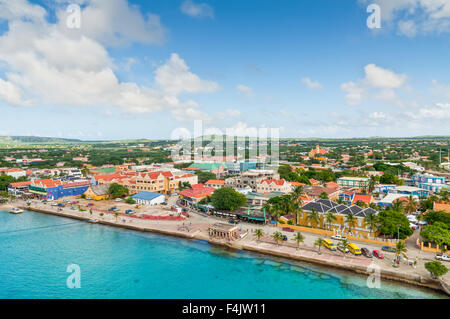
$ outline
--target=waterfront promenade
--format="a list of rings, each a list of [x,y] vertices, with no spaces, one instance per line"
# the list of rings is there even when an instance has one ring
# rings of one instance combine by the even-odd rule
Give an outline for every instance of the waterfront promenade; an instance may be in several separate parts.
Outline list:
[[[63,209],[36,201],[32,201],[30,207],[20,200],[10,205],[38,212],[62,216],[87,221],[95,218],[100,224],[131,229],[138,231],[154,232],[167,235],[193,239],[205,240],[213,244],[286,258],[304,261],[328,267],[333,267],[368,275],[373,272],[368,267],[373,264],[379,267],[381,278],[399,281],[410,284],[441,290],[441,286],[439,282],[432,279],[424,267],[424,263],[434,259],[434,254],[410,248],[407,255],[411,258],[417,258],[418,263],[415,268],[404,263],[398,268],[392,267],[393,253],[383,252],[387,258],[381,260],[337,252],[331,252],[322,246],[320,255],[313,242],[320,236],[303,232],[305,240],[298,249],[292,239],[293,233],[283,232],[288,237],[289,241],[276,244],[271,237],[272,233],[281,229],[270,224],[264,226],[244,223],[240,226],[242,231],[248,232],[244,238],[232,241],[214,239],[208,236],[208,227],[213,223],[224,220],[217,217],[205,216],[199,214],[191,213],[189,218],[183,221],[148,220],[122,215],[116,217],[114,213],[107,213],[93,209],[91,214],[88,209],[85,211],[73,210],[67,207]],[[262,228],[265,236],[258,242],[252,234],[256,228]],[[363,246],[372,249],[379,249],[382,247],[372,246],[364,244]],[[446,283],[450,282],[450,275],[448,274],[443,278]],[[11,206],[5,206],[0,208],[6,210]]]

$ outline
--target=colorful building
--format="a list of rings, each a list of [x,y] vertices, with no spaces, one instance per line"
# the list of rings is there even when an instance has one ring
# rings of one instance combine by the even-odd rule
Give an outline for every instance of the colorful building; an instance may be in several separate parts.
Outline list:
[[[37,180],[32,182],[29,188],[29,192],[35,195],[38,199],[52,200],[56,200],[62,197],[71,196],[79,196],[86,192],[90,185],[91,185],[89,181],[85,181],[71,182],[64,183],[59,180],[46,179],[48,180]]]
[[[435,176],[431,174],[416,174],[412,176],[412,183],[416,186],[420,188],[425,189],[431,192],[438,193],[442,190],[442,189],[447,187],[446,182],[446,178],[444,177]]]
[[[337,179],[337,184],[342,187],[351,187],[364,188],[368,188],[370,179],[365,177],[342,177]]]
[[[184,204],[188,204],[191,205],[196,204],[203,199],[207,197],[212,195],[216,189],[212,187],[208,187],[202,184],[195,184],[197,185],[192,185],[190,189],[187,189],[179,192],[179,195],[181,200]]]
[[[265,180],[261,180],[259,184],[257,185],[256,190],[259,193],[268,193],[277,192],[284,193],[284,194],[292,192],[292,188],[291,184],[287,181],[283,179],[267,179]]]
[[[86,197],[86,199],[96,200],[96,201],[109,199],[110,198],[109,189],[109,185],[105,184],[101,185],[92,185],[88,188],[84,194]]]
[[[302,207],[302,213],[297,214],[297,224],[309,227],[317,227],[325,229],[329,229],[333,231],[337,234],[367,237],[371,232],[370,226],[364,221],[365,216],[372,214],[378,214],[377,211],[371,208],[362,208],[356,205],[349,205],[339,204],[333,201],[321,199],[308,203]],[[308,218],[308,213],[311,213],[313,210],[319,213],[320,219],[318,224]],[[331,212],[336,216],[336,220],[330,224],[326,223],[324,215],[329,212]],[[356,220],[354,225],[349,225],[346,220],[346,216],[351,213],[354,216]]]
[[[144,191],[145,192],[140,192],[132,196],[132,197],[136,202],[137,204],[151,206],[160,204],[164,202],[165,201],[165,197],[163,194],[159,193],[148,192]]]

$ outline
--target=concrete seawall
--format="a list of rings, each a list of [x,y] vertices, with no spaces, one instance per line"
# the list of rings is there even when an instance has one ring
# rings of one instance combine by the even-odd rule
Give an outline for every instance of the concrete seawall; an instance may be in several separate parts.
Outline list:
[[[120,224],[102,220],[98,220],[98,224],[144,232],[148,232],[157,233],[169,236],[176,236],[181,238],[207,241],[211,244],[238,250],[243,250],[294,260],[302,261],[342,270],[351,271],[363,275],[369,275],[373,273],[368,272],[366,267],[359,265],[352,265],[329,261],[325,261],[318,258],[297,255],[289,253],[261,247],[257,247],[247,244],[242,244],[238,242],[229,242],[213,239],[208,236],[203,234],[199,231],[189,233],[178,231],[165,230],[152,227],[144,227],[128,224]],[[450,296],[448,285],[437,280],[435,281],[425,278],[419,275],[414,275],[389,271],[385,269],[380,269],[380,274],[381,278],[406,284],[437,290]],[[60,212],[31,207],[27,207],[21,206],[22,209],[40,213],[53,215],[80,220],[87,221],[92,217],[74,215]]]

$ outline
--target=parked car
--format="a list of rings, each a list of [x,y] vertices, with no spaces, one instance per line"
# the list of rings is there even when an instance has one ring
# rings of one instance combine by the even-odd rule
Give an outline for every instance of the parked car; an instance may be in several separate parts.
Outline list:
[[[52,205],[50,206],[58,206],[58,203],[54,202],[50,204]]]
[[[282,235],[282,239],[283,241],[287,241],[288,239],[286,235]]]
[[[330,237],[333,239],[338,240],[343,240],[347,238],[344,236],[339,235],[335,235]]]
[[[119,208],[114,206],[114,207],[109,208],[108,211],[114,211],[114,212],[119,210]]]
[[[135,213],[135,210],[133,210],[129,209],[124,212],[127,214],[131,214]]]
[[[116,198],[115,201],[118,202],[122,201],[122,199],[120,198]]]
[[[380,259],[384,259],[384,255],[379,251],[377,250],[373,250],[372,254],[374,254],[372,255]]]
[[[161,205],[167,205],[167,202],[162,202]]]
[[[395,248],[394,248],[390,246],[383,246],[381,249],[384,251],[391,252],[395,252]]]
[[[77,210],[77,207],[73,206],[72,205],[71,210]]]
[[[445,254],[441,253],[437,253],[435,258],[438,260],[446,261],[450,261],[450,255]]]
[[[428,225],[428,222],[426,221],[419,221],[418,224],[419,225],[425,226],[423,225]]]
[[[412,230],[415,230],[419,227],[413,223],[409,223],[411,224],[409,225]]]
[[[57,204],[58,207],[64,207],[66,206],[62,203]]]
[[[92,203],[90,203],[86,206],[91,207],[95,205]]]
[[[344,251],[344,247],[338,244],[337,247],[337,249],[341,251],[341,252],[348,253],[349,253],[349,249],[347,248],[346,247]]]
[[[294,229],[292,229],[289,227],[283,227],[282,230],[285,231],[290,232],[294,232]]]
[[[364,256],[370,258],[374,257],[373,256],[369,249],[365,248],[364,246],[362,249],[361,247],[361,251]]]

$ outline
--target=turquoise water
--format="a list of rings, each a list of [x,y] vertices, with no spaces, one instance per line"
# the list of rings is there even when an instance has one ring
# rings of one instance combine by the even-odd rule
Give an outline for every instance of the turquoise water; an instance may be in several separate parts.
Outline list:
[[[417,289],[382,281],[381,289],[370,289],[366,287],[366,278],[334,271],[329,271],[309,265],[238,251],[231,251],[213,246],[203,241],[192,241],[146,233],[142,233],[30,212],[14,215],[1,211],[0,219],[0,298],[192,298],[401,298],[433,298],[446,297],[431,291]],[[67,289],[66,280],[69,275],[66,271],[68,264],[78,264],[81,270],[81,289]]]

